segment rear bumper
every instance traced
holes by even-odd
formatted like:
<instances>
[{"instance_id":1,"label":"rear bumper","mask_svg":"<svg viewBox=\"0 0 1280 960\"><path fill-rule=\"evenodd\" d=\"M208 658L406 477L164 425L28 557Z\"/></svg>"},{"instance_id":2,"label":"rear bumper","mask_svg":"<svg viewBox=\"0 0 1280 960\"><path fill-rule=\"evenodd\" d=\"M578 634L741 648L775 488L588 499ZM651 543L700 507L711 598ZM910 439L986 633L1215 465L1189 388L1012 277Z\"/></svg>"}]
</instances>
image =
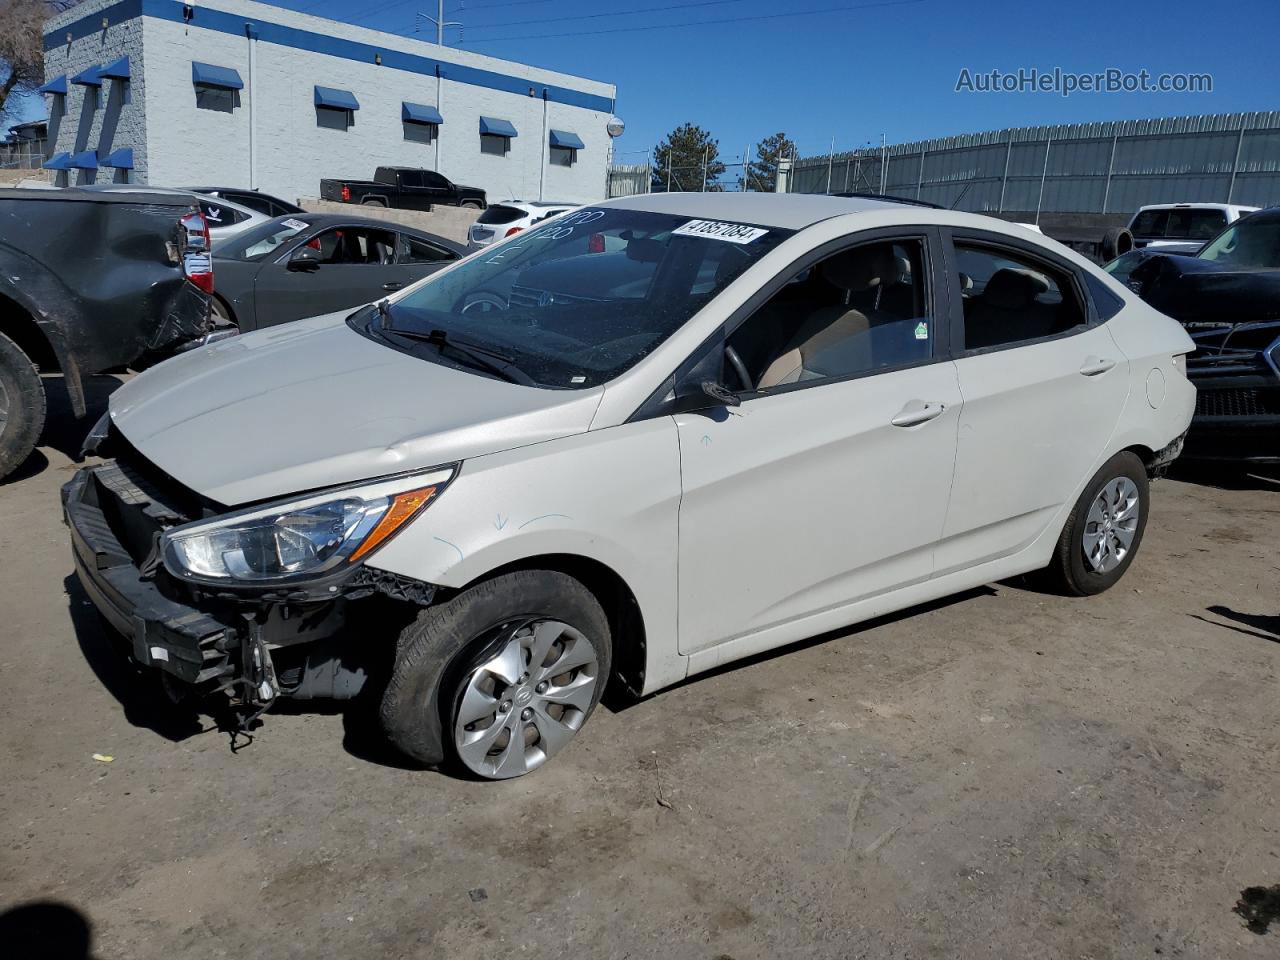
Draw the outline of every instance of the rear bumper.
<instances>
[{"instance_id":1,"label":"rear bumper","mask_svg":"<svg viewBox=\"0 0 1280 960\"><path fill-rule=\"evenodd\" d=\"M105 619L131 643L132 654L137 663L159 669L189 684L198 685L234 679L236 672L232 657L242 644L236 627L199 610L166 597L152 580L144 577L110 527L94 496L94 467L80 470L62 489L64 517L69 528L77 576L85 592Z\"/></svg>"}]
</instances>

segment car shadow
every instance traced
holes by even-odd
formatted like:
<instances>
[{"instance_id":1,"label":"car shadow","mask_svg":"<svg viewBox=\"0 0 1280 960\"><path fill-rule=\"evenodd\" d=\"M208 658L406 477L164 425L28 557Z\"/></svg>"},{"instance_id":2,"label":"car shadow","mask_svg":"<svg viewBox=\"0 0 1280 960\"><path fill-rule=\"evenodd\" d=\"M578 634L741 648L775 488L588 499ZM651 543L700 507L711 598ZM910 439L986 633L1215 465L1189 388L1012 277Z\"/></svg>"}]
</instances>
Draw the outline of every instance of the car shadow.
<instances>
[{"instance_id":1,"label":"car shadow","mask_svg":"<svg viewBox=\"0 0 1280 960\"><path fill-rule=\"evenodd\" d=\"M12 906L0 913L0 948L9 956L16 958L40 958L44 960L92 960L93 927L91 921L83 912L68 904L52 900L33 900Z\"/></svg>"},{"instance_id":2,"label":"car shadow","mask_svg":"<svg viewBox=\"0 0 1280 960\"><path fill-rule=\"evenodd\" d=\"M133 726L148 729L172 742L180 742L198 734L217 731L225 725L219 717L212 723L203 722L202 715L191 703L174 701L166 692L159 671L141 668L130 658L127 641L101 618L76 575L72 573L63 580L69 612L78 645L86 662L104 687L119 703L126 719Z\"/></svg>"},{"instance_id":3,"label":"car shadow","mask_svg":"<svg viewBox=\"0 0 1280 960\"><path fill-rule=\"evenodd\" d=\"M1275 643L1280 643L1280 615L1262 614L1253 614L1236 611L1224 605L1211 605L1205 611L1219 617L1234 621L1245 626L1235 626L1194 614L1190 616L1209 624Z\"/></svg>"},{"instance_id":4,"label":"car shadow","mask_svg":"<svg viewBox=\"0 0 1280 960\"><path fill-rule=\"evenodd\" d=\"M611 684L601 701L601 706L611 713L620 713L655 696L679 688L836 640L855 636L863 632L984 596L994 596L998 593L992 586L982 586L858 623L852 626L830 631L746 657L694 675L680 682L648 696L636 697L622 690L620 684Z\"/></svg>"},{"instance_id":5,"label":"car shadow","mask_svg":"<svg viewBox=\"0 0 1280 960\"><path fill-rule=\"evenodd\" d=\"M1228 490L1257 490L1280 491L1280 464L1266 464L1256 465L1240 463L1218 463L1207 461L1185 461L1178 460L1171 465L1168 475L1170 479Z\"/></svg>"},{"instance_id":6,"label":"car shadow","mask_svg":"<svg viewBox=\"0 0 1280 960\"><path fill-rule=\"evenodd\" d=\"M49 466L49 459L40 447L51 448L78 462L85 437L90 429L106 410L110 395L123 384L121 377L114 375L97 375L84 378L83 383L87 410L84 418L75 417L61 374L41 377L47 400L46 421L36 449L17 469L0 481L0 486L11 484L36 476Z\"/></svg>"}]
</instances>

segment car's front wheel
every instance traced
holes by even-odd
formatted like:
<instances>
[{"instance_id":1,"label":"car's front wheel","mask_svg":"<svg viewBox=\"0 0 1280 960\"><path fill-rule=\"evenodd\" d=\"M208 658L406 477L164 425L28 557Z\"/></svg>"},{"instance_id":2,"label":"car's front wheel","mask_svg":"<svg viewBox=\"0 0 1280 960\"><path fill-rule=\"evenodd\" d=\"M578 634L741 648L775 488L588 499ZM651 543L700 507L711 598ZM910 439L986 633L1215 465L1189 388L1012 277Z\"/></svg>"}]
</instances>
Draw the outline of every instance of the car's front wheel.
<instances>
[{"instance_id":1,"label":"car's front wheel","mask_svg":"<svg viewBox=\"0 0 1280 960\"><path fill-rule=\"evenodd\" d=\"M1122 576L1134 559L1144 533L1149 508L1149 485L1144 464L1133 452L1122 451L1107 461L1087 484L1068 517L1051 563L1045 571L1050 584L1062 592L1079 596L1097 594L1113 586Z\"/></svg>"},{"instance_id":2,"label":"car's front wheel","mask_svg":"<svg viewBox=\"0 0 1280 960\"><path fill-rule=\"evenodd\" d=\"M401 634L395 666L381 705L382 729L402 752L425 763L453 760L473 775L488 779L505 779L529 773L551 759L573 739L598 704L611 668L611 644L607 617L594 596L577 580L560 572L533 570L505 574L466 590L445 603L424 610Z\"/></svg>"}]
</instances>

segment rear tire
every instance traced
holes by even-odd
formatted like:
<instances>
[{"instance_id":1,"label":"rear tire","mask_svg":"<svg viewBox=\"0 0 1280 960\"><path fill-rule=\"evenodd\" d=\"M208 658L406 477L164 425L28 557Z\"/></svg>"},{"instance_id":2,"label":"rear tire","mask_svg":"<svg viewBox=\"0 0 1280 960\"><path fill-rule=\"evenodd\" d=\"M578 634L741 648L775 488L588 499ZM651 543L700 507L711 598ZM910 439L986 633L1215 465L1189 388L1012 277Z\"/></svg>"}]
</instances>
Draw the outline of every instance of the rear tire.
<instances>
[{"instance_id":1,"label":"rear tire","mask_svg":"<svg viewBox=\"0 0 1280 960\"><path fill-rule=\"evenodd\" d=\"M25 353L7 336L0 334L0 478L5 477L23 463L34 449L43 428L46 416L46 396L37 369Z\"/></svg>"},{"instance_id":2,"label":"rear tire","mask_svg":"<svg viewBox=\"0 0 1280 960\"><path fill-rule=\"evenodd\" d=\"M366 199L361 202L361 205L385 208L388 206L385 200L378 199Z\"/></svg>"},{"instance_id":3,"label":"rear tire","mask_svg":"<svg viewBox=\"0 0 1280 960\"><path fill-rule=\"evenodd\" d=\"M1149 486L1144 463L1132 452L1122 451L1106 462L1088 483L1068 516L1051 562L1041 574L1047 585L1057 592L1077 596L1095 595L1109 589L1122 577L1134 559L1143 537L1149 509Z\"/></svg>"},{"instance_id":4,"label":"rear tire","mask_svg":"<svg viewBox=\"0 0 1280 960\"><path fill-rule=\"evenodd\" d=\"M499 576L466 590L447 602L424 610L400 635L394 669L381 702L380 717L384 733L403 754L429 765L445 762L466 775L487 779L504 779L530 772L547 761L582 728L601 698L611 667L611 640L607 617L594 595L576 579L556 571L526 570ZM540 625L550 625L544 636L553 635L547 656L538 663L528 655ZM484 716L461 717L465 694L469 710L477 700L494 705ZM506 652L516 664L523 636L525 661L512 670L499 663ZM554 674L539 670L542 663L557 669ZM511 734L501 728L519 730L520 742Z\"/></svg>"}]
</instances>

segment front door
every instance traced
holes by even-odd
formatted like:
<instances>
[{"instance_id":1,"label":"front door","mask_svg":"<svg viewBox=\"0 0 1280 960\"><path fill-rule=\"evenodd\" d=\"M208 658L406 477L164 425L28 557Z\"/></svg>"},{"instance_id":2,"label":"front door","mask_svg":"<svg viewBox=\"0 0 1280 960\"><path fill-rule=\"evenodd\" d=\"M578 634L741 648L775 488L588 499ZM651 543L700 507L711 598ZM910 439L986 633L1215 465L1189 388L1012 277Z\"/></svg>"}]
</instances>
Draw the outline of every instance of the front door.
<instances>
[{"instance_id":1,"label":"front door","mask_svg":"<svg viewBox=\"0 0 1280 960\"><path fill-rule=\"evenodd\" d=\"M728 336L724 379L740 393L742 405L677 415L682 473L679 568L679 648L684 655L789 623L795 633L807 617L931 577L934 545L942 533L954 460L960 401L954 366L936 334L933 271L928 236L904 236L846 247L798 273Z\"/></svg>"},{"instance_id":2,"label":"front door","mask_svg":"<svg viewBox=\"0 0 1280 960\"><path fill-rule=\"evenodd\" d=\"M269 264L259 271L255 284L258 325L264 327L357 306L380 299L414 279L405 268L396 264L396 234L390 231L360 226L342 226L325 231L308 240L308 245L320 251L320 262L303 271L290 266L297 249L278 262Z\"/></svg>"},{"instance_id":3,"label":"front door","mask_svg":"<svg viewBox=\"0 0 1280 960\"><path fill-rule=\"evenodd\" d=\"M1083 285L1070 264L1049 261L1027 249L978 234L954 237L953 280L961 294L956 312L957 370L963 399L954 483L944 536L937 553L937 574L1014 554L1034 541L1095 469L1118 422L1128 391L1128 365L1105 325L1092 321Z\"/></svg>"}]
</instances>

